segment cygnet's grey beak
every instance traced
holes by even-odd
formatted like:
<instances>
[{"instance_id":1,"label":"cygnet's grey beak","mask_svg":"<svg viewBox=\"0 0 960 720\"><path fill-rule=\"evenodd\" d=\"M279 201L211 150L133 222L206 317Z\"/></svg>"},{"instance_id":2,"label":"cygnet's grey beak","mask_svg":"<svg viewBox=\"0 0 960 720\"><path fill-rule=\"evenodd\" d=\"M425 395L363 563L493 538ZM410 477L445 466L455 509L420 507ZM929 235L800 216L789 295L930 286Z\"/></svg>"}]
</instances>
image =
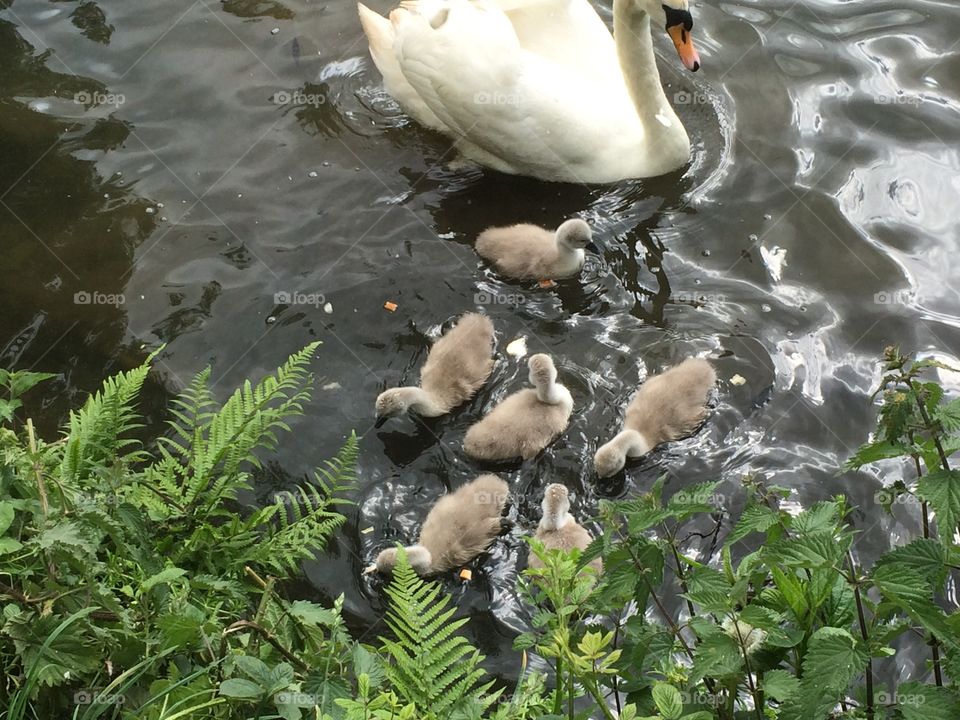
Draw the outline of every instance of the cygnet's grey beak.
<instances>
[{"instance_id":1,"label":"cygnet's grey beak","mask_svg":"<svg viewBox=\"0 0 960 720\"><path fill-rule=\"evenodd\" d=\"M584 246L585 250L597 255L601 254L600 248L592 241Z\"/></svg>"},{"instance_id":2,"label":"cygnet's grey beak","mask_svg":"<svg viewBox=\"0 0 960 720\"><path fill-rule=\"evenodd\" d=\"M377 416L374 427L379 428L385 424L389 418L386 416Z\"/></svg>"}]
</instances>

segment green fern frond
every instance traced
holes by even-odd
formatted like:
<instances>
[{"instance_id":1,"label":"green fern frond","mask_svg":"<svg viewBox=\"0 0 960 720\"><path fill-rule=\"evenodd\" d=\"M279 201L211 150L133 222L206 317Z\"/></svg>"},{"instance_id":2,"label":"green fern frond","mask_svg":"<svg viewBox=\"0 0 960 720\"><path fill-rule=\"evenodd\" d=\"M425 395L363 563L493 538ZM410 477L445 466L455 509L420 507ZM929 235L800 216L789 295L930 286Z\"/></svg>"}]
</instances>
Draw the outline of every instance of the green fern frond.
<instances>
[{"instance_id":1,"label":"green fern frond","mask_svg":"<svg viewBox=\"0 0 960 720\"><path fill-rule=\"evenodd\" d=\"M304 485L278 495L273 504L260 510L252 521L255 526L267 529L264 537L256 546L252 560L279 574L294 570L300 562L310 559L325 546L327 540L346 520L345 516L332 509L335 505L351 502L342 496L355 487L355 468L359 450L359 441L353 432L346 443L332 460L326 462L326 468L319 468L315 474L317 485Z\"/></svg>"},{"instance_id":2,"label":"green fern frond","mask_svg":"<svg viewBox=\"0 0 960 720\"><path fill-rule=\"evenodd\" d=\"M318 346L318 341L290 356L283 365L255 385L247 381L218 409L209 388L210 369L202 371L178 398L171 423L173 437L165 438L160 444L162 460L151 469L164 491L176 499L189 514L202 518L215 513L227 501L234 500L240 491L249 487L249 479L240 469L244 464L259 465L255 451L276 449L279 430L288 430L285 419L302 413L303 404L309 397L312 381L308 366Z\"/></svg>"},{"instance_id":3,"label":"green fern frond","mask_svg":"<svg viewBox=\"0 0 960 720\"><path fill-rule=\"evenodd\" d=\"M142 426L133 407L149 371L154 352L141 366L106 379L98 392L90 397L79 411L71 411L66 432L66 441L60 468L63 481L79 483L87 479L97 467L113 465L116 460L132 461L138 457L136 450L129 449L140 446L137 442L123 437L126 433Z\"/></svg>"},{"instance_id":4,"label":"green fern frond","mask_svg":"<svg viewBox=\"0 0 960 720\"><path fill-rule=\"evenodd\" d=\"M488 706L497 697L488 694L490 684L478 685L485 672L479 667L483 657L463 636L453 634L466 623L467 619L453 620L454 610L438 584L424 581L412 570L401 548L391 582L385 590L391 602L386 621L396 639L380 638L392 662L387 667L388 676L397 692L406 700L414 703L421 711L428 711L439 717L447 717L456 706L471 699Z\"/></svg>"}]
</instances>

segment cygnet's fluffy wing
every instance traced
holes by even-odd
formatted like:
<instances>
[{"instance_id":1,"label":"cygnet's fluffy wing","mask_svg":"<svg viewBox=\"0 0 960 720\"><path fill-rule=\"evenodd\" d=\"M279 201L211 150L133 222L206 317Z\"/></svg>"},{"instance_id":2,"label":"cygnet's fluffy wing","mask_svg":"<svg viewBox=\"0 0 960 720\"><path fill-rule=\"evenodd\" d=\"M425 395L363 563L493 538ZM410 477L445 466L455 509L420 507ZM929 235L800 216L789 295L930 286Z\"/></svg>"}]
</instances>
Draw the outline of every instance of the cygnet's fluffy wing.
<instances>
[{"instance_id":1,"label":"cygnet's fluffy wing","mask_svg":"<svg viewBox=\"0 0 960 720\"><path fill-rule=\"evenodd\" d=\"M419 542L430 551L432 558L432 571L442 572L467 563L487 549L501 530L501 514L507 499L509 489L507 483L493 475L483 475L453 492L440 498L429 513L421 530Z\"/></svg>"},{"instance_id":2,"label":"cygnet's fluffy wing","mask_svg":"<svg viewBox=\"0 0 960 720\"><path fill-rule=\"evenodd\" d=\"M707 412L706 405L716 381L716 374L710 363L702 359L695 358L686 360L662 373L649 378L640 388L628 406L625 418L625 427L638 431L653 445L676 440L691 434L702 422Z\"/></svg>"},{"instance_id":3,"label":"cygnet's fluffy wing","mask_svg":"<svg viewBox=\"0 0 960 720\"><path fill-rule=\"evenodd\" d=\"M460 318L456 325L434 344L421 371L421 387L432 395L435 400L449 410L471 398L489 377L493 366L492 351L494 339L494 328L488 317L475 313L469 313Z\"/></svg>"},{"instance_id":4,"label":"cygnet's fluffy wing","mask_svg":"<svg viewBox=\"0 0 960 720\"><path fill-rule=\"evenodd\" d=\"M482 460L507 460L519 457L526 459L533 458L566 429L571 411L570 406L563 404L549 404L540 402L534 389L524 389L509 396L482 419L468 430L464 442L465 451L472 457Z\"/></svg>"}]
</instances>

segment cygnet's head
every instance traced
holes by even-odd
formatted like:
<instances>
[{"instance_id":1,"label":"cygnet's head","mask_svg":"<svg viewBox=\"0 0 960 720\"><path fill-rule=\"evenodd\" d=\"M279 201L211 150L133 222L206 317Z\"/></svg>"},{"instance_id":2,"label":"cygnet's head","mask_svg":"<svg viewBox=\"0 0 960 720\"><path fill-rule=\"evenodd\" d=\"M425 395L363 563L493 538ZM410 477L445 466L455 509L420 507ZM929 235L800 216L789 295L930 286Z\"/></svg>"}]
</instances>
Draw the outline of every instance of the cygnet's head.
<instances>
[{"instance_id":1,"label":"cygnet's head","mask_svg":"<svg viewBox=\"0 0 960 720\"><path fill-rule=\"evenodd\" d=\"M570 505L568 489L563 485L554 483L547 486L542 503L542 507L544 515L557 516L565 515L569 510Z\"/></svg>"},{"instance_id":2,"label":"cygnet's head","mask_svg":"<svg viewBox=\"0 0 960 720\"><path fill-rule=\"evenodd\" d=\"M417 573L422 575L427 574L432 560L430 552L421 545L414 545L405 548L409 564ZM397 564L398 548L393 547L385 549L379 553L374 563L365 570L367 574L376 573L391 573Z\"/></svg>"},{"instance_id":3,"label":"cygnet's head","mask_svg":"<svg viewBox=\"0 0 960 720\"><path fill-rule=\"evenodd\" d=\"M529 375L529 380L531 384L538 388L548 387L556 381L557 377L557 371L550 356L546 354L540 353L531 356L528 361Z\"/></svg>"},{"instance_id":4,"label":"cygnet's head","mask_svg":"<svg viewBox=\"0 0 960 720\"><path fill-rule=\"evenodd\" d=\"M566 221L560 225L556 232L556 239L558 244L565 246L571 249L582 249L588 245L592 239L592 232L590 226L584 221L578 218L574 218Z\"/></svg>"},{"instance_id":5,"label":"cygnet's head","mask_svg":"<svg viewBox=\"0 0 960 720\"><path fill-rule=\"evenodd\" d=\"M603 478L611 476L622 470L626 462L626 456L624 451L611 442L600 447L595 454L594 463L596 472L599 477Z\"/></svg>"},{"instance_id":6,"label":"cygnet's head","mask_svg":"<svg viewBox=\"0 0 960 720\"><path fill-rule=\"evenodd\" d=\"M376 415L376 427L380 427L390 418L402 415L408 411L411 403L409 395L405 388L393 388L385 391L378 396L375 403Z\"/></svg>"}]
</instances>

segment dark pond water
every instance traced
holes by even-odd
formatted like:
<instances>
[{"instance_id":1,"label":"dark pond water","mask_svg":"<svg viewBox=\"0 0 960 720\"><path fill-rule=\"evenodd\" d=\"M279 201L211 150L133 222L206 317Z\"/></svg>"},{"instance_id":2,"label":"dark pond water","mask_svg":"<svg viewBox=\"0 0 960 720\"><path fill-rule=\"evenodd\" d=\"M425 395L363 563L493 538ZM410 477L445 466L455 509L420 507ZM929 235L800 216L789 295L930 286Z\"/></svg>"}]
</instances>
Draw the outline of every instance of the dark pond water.
<instances>
[{"instance_id":1,"label":"dark pond water","mask_svg":"<svg viewBox=\"0 0 960 720\"><path fill-rule=\"evenodd\" d=\"M260 375L311 340L322 339L317 395L259 484L262 496L295 481L337 449L352 428L362 435L359 487L349 525L297 591L322 599L345 593L350 623L360 633L382 630L380 589L359 579L362 565L386 542L411 539L432 500L478 472L459 448L464 429L494 402L526 381L524 365L504 352L509 341L524 335L531 350L552 352L578 406L568 433L538 460L505 472L514 490L516 527L477 566L469 586L446 579L493 671L509 680L518 669L509 643L526 620L511 588L526 555L519 536L537 520L541 487L555 480L572 487L577 512L588 514L600 497L622 497L668 472L668 492L707 479L723 479L723 505L737 512L740 476L755 472L794 489L797 507L842 492L857 506L858 551L866 561L919 526L909 507L885 518L873 497L897 469L850 476L836 470L873 427L869 395L879 377L874 361L888 343L953 359L960 355L960 299L954 284L960 184L960 9L952 0L701 2L693 9L704 70L694 76L683 71L665 37L658 41L663 79L696 146L690 166L667 177L600 188L554 185L450 166L449 144L409 123L381 89L351 2L294 0L167 0L163 2L0 0L0 237L5 265L0 290L0 365L61 373L28 408L51 435L71 407L107 374L139 363L148 350L166 343L148 405L155 407L209 362L221 394L246 377ZM589 459L639 379L691 353L711 356L722 376L715 413L702 431L601 484L591 475ZM484 304L498 330L498 360L492 382L461 413L420 426L407 419L373 430L373 399L384 388L415 378L432 336L457 313L476 308L479 294L520 294L520 306ZM480 265L470 242L487 225L526 221L554 224L576 213L593 221L603 254L589 263L583 281L548 289L505 284ZM302 294L303 304L283 303L276 293Z\"/></svg>"}]
</instances>

